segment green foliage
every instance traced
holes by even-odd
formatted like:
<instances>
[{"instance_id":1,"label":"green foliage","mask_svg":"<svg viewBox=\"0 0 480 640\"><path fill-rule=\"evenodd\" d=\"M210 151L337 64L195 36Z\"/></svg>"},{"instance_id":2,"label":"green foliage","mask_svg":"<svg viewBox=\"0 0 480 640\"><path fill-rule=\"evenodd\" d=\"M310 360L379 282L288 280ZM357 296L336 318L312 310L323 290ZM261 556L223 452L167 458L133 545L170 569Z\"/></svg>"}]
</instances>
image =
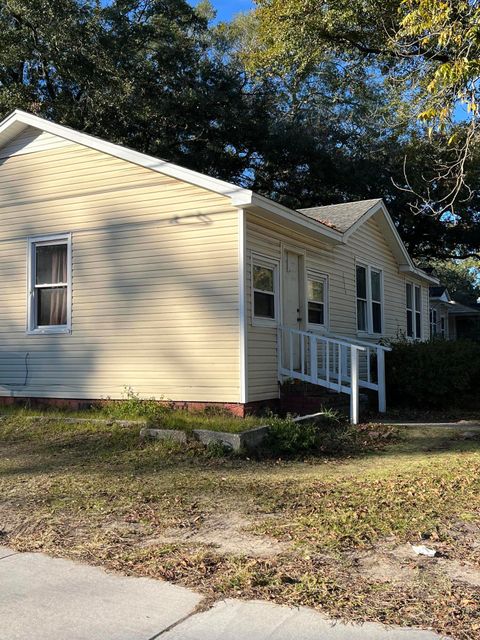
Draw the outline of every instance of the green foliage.
<instances>
[{"instance_id":1,"label":"green foliage","mask_svg":"<svg viewBox=\"0 0 480 640\"><path fill-rule=\"evenodd\" d=\"M270 451L277 455L296 456L310 454L340 455L353 451L358 443L358 431L346 422L338 413L325 409L320 417L307 421L294 422L293 417L289 415L284 419L272 414L267 420L270 430L268 445Z\"/></svg>"},{"instance_id":2,"label":"green foliage","mask_svg":"<svg viewBox=\"0 0 480 640\"><path fill-rule=\"evenodd\" d=\"M412 190L419 191L424 178L430 182L433 200L444 196L429 168L447 160L434 138L427 139L411 123L408 104L392 94L391 77L397 70L391 55L377 53L385 43L385 33L394 34L400 27L399 0L354 2L343 0L331 2L261 0L259 12L239 17L230 24L211 25L212 7L203 1L195 9L185 0L28 0L11 0L0 4L0 119L18 107L86 132L247 187L290 207L297 208L384 196L409 249L417 256L436 256L477 250L480 245L478 218L480 192L476 191L472 201L458 203L456 225L446 225L424 212L416 216L409 210L413 194L396 189L395 184L405 187L404 157ZM265 56L269 49L264 38L270 39L280 65L268 56L254 69L244 66L251 50ZM472 152L471 163L464 168L470 182L479 181L479 158Z\"/></svg>"},{"instance_id":3,"label":"green foliage","mask_svg":"<svg viewBox=\"0 0 480 640\"><path fill-rule=\"evenodd\" d=\"M133 419L145 419L150 422L154 423L160 421L166 414L172 410L170 405L166 404L162 404L154 398L142 398L130 387L125 387L122 400L108 400L102 407L102 412L114 419L126 420Z\"/></svg>"},{"instance_id":4,"label":"green foliage","mask_svg":"<svg viewBox=\"0 0 480 640\"><path fill-rule=\"evenodd\" d=\"M252 47L247 48L246 57L251 68L264 73L276 73L283 77L294 75L322 82L333 62L340 78L350 70L353 77L364 74L384 89L382 99L374 108L378 135L387 132L410 147L409 141L434 149L433 158L419 169L414 154L406 153L405 172L392 176L418 214L436 217L435 231L448 230L452 240L451 247L464 256L479 251L477 201L480 109L480 90L478 80L480 52L480 38L478 26L480 3L476 0L364 0L357 2L345 0L258 0L256 11L258 23ZM439 218L442 213L450 212L454 206L456 230ZM409 219L410 229L423 244L427 242L421 229L416 229L415 219ZM358 95L345 84L343 91L344 97L355 101ZM456 253L445 246L439 255L446 256ZM461 238L456 248L452 238L456 235ZM435 255L435 251L424 250L423 255ZM476 239L468 236L473 230ZM420 226L429 228L426 222Z\"/></svg>"},{"instance_id":5,"label":"green foliage","mask_svg":"<svg viewBox=\"0 0 480 640\"><path fill-rule=\"evenodd\" d=\"M344 0L258 0L257 5L259 47L250 53L252 66L273 67L284 73L296 69L304 72L324 63L332 51L339 61L354 63L361 59L366 64L376 63L378 70L404 92L403 102L417 103L417 114L421 120L443 127L451 122L457 104L462 101L468 109L468 118L475 120L478 116L478 91L477 82L480 52L480 38L478 26L480 7L477 0L364 0L360 3Z\"/></svg>"},{"instance_id":6,"label":"green foliage","mask_svg":"<svg viewBox=\"0 0 480 640\"><path fill-rule=\"evenodd\" d=\"M197 12L186 0L113 0L101 3L94 0L11 0L0 5L0 26L2 33L0 48L0 116L4 117L15 108L22 108L81 130L190 167L229 179L240 179L247 165L246 147L250 131L256 131L256 122L262 127L263 99L244 91L244 79L217 48L216 36L208 25L208 12L203 4Z\"/></svg>"},{"instance_id":7,"label":"green foliage","mask_svg":"<svg viewBox=\"0 0 480 640\"><path fill-rule=\"evenodd\" d=\"M455 260L430 260L427 265L434 269L435 274L440 280L441 284L445 285L453 299L464 304L475 304L480 295L480 261L472 258L461 261Z\"/></svg>"},{"instance_id":8,"label":"green foliage","mask_svg":"<svg viewBox=\"0 0 480 640\"><path fill-rule=\"evenodd\" d=\"M302 454L311 452L316 449L317 437L317 428L313 423L295 422L291 416L282 418L272 415L268 419L270 430L268 442L268 447L281 454L292 455Z\"/></svg>"},{"instance_id":9,"label":"green foliage","mask_svg":"<svg viewBox=\"0 0 480 640\"><path fill-rule=\"evenodd\" d=\"M427 342L417 342L399 341L392 343L393 350L386 354L386 366L387 400L390 405L428 409L445 408L461 404L478 402L478 390L480 386L480 345L469 341L456 341L435 340Z\"/></svg>"}]
</instances>

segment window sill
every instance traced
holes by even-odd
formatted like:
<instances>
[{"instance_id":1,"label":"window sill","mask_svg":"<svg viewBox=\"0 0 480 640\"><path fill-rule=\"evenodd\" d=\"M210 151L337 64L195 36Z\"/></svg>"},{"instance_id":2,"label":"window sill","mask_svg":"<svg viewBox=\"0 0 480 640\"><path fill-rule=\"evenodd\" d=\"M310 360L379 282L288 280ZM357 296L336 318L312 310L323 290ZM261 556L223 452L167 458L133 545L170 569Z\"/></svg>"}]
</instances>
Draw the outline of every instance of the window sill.
<instances>
[{"instance_id":1,"label":"window sill","mask_svg":"<svg viewBox=\"0 0 480 640\"><path fill-rule=\"evenodd\" d=\"M27 335L44 335L59 334L63 335L67 334L71 334L71 327L60 326L58 327L49 327L39 328L31 330L27 330Z\"/></svg>"},{"instance_id":2,"label":"window sill","mask_svg":"<svg viewBox=\"0 0 480 640\"><path fill-rule=\"evenodd\" d=\"M307 330L313 332L319 333L320 334L324 334L328 333L329 329L326 325L318 325L309 323L307 326Z\"/></svg>"},{"instance_id":3,"label":"window sill","mask_svg":"<svg viewBox=\"0 0 480 640\"><path fill-rule=\"evenodd\" d=\"M372 333L364 331L357 331L357 337L362 338L377 339L381 339L385 337L384 333Z\"/></svg>"},{"instance_id":4,"label":"window sill","mask_svg":"<svg viewBox=\"0 0 480 640\"><path fill-rule=\"evenodd\" d=\"M252 326L261 327L273 328L277 329L278 323L276 319L253 317L252 320Z\"/></svg>"}]
</instances>

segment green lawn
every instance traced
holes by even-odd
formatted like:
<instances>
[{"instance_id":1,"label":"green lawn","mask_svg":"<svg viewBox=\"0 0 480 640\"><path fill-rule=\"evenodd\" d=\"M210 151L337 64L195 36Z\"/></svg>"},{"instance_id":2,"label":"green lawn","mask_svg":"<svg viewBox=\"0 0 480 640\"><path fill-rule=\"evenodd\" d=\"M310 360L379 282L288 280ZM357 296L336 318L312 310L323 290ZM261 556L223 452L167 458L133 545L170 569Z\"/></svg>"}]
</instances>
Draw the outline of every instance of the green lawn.
<instances>
[{"instance_id":1,"label":"green lawn","mask_svg":"<svg viewBox=\"0 0 480 640\"><path fill-rule=\"evenodd\" d=\"M393 439L390 430L376 424L364 430L365 440L376 445L355 457L259 461L235 457L219 457L201 446L139 441L139 427L86 423L76 425L59 420L35 421L14 413L0 421L0 542L21 549L36 550L76 558L131 574L161 577L202 590L212 600L224 596L260 598L314 607L345 618L431 627L465 640L480 636L480 593L470 576L480 571L480 434L435 427L422 430L400 429ZM431 545L443 553L439 561L407 556L410 543Z\"/></svg>"},{"instance_id":2,"label":"green lawn","mask_svg":"<svg viewBox=\"0 0 480 640\"><path fill-rule=\"evenodd\" d=\"M199 429L237 433L264 424L267 419L249 415L245 418L234 417L229 411L212 408L197 412L177 409L173 410L168 407L163 407L155 401L144 401L134 398L133 400L109 401L102 405L94 406L87 410L80 411L51 408L19 408L14 405L0 408L0 414L9 417L22 417L26 419L41 417L48 421L56 419L60 420L66 417L70 420L74 418L92 419L92 424L98 420L117 421L148 422L150 426L165 429L177 429L187 431Z\"/></svg>"}]
</instances>

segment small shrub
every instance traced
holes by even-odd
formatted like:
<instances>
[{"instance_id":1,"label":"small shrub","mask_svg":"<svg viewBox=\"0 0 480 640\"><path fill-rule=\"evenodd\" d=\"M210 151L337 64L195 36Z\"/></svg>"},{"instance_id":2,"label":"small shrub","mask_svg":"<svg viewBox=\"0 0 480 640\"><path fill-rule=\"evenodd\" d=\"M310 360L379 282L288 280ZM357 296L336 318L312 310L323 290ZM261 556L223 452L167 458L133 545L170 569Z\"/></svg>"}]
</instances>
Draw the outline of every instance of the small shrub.
<instances>
[{"instance_id":1,"label":"small shrub","mask_svg":"<svg viewBox=\"0 0 480 640\"><path fill-rule=\"evenodd\" d=\"M204 454L206 458L220 458L231 457L234 455L233 450L229 447L225 445L220 442L211 442L204 448Z\"/></svg>"},{"instance_id":2,"label":"small shrub","mask_svg":"<svg viewBox=\"0 0 480 640\"><path fill-rule=\"evenodd\" d=\"M104 410L109 417L117 419L135 419L142 418L151 423L156 423L167 413L171 411L171 406L162 403L153 398L142 398L130 387L125 387L122 399L117 401L113 400L109 400L104 406Z\"/></svg>"},{"instance_id":3,"label":"small shrub","mask_svg":"<svg viewBox=\"0 0 480 640\"><path fill-rule=\"evenodd\" d=\"M291 416L283 418L273 415L267 420L270 428L269 437L269 446L276 452L281 454L294 455L314 451L316 447L317 437L317 427L313 423L295 422Z\"/></svg>"},{"instance_id":4,"label":"small shrub","mask_svg":"<svg viewBox=\"0 0 480 640\"><path fill-rule=\"evenodd\" d=\"M207 405L202 411L198 412L208 417L221 417L232 418L232 413L225 407L218 405Z\"/></svg>"},{"instance_id":5,"label":"small shrub","mask_svg":"<svg viewBox=\"0 0 480 640\"><path fill-rule=\"evenodd\" d=\"M386 371L387 401L390 405L414 407L425 409L440 409L451 406L475 401L480 383L480 344L468 341L449 341L436 339L428 342L409 342L402 340L391 343L392 351L386 354Z\"/></svg>"},{"instance_id":6,"label":"small shrub","mask_svg":"<svg viewBox=\"0 0 480 640\"><path fill-rule=\"evenodd\" d=\"M283 455L292 456L319 453L330 455L341 454L355 450L358 442L357 432L336 412L325 410L321 415L310 421L295 422L291 416L281 418L272 415L268 420L270 431L268 445L272 452Z\"/></svg>"}]
</instances>

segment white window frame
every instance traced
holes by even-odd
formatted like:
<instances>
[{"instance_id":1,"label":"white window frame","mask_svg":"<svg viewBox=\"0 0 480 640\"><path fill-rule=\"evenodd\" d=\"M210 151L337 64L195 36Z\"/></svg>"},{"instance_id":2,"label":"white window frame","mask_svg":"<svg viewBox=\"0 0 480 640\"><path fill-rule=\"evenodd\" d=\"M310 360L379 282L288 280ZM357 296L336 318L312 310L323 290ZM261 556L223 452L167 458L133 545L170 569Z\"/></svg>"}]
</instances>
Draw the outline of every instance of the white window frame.
<instances>
[{"instance_id":1,"label":"white window frame","mask_svg":"<svg viewBox=\"0 0 480 640\"><path fill-rule=\"evenodd\" d=\"M440 318L440 334L442 338L446 338L446 319L444 315L443 314Z\"/></svg>"},{"instance_id":2,"label":"white window frame","mask_svg":"<svg viewBox=\"0 0 480 640\"><path fill-rule=\"evenodd\" d=\"M71 333L71 314L72 272L71 264L72 262L71 233L63 233L59 234L30 237L28 241L27 272L27 334L32 335L59 334L67 334ZM36 277L36 246L42 246L57 245L59 244L66 244L67 248L67 282L65 283L67 287L67 323L64 325L58 325L36 326L36 291L38 287L35 285Z\"/></svg>"},{"instance_id":3,"label":"white window frame","mask_svg":"<svg viewBox=\"0 0 480 640\"><path fill-rule=\"evenodd\" d=\"M383 336L385 331L385 324L384 311L385 307L384 284L384 274L382 269L374 265L371 265L355 261L355 312L357 335L373 337ZM358 309L357 300L365 300L365 298L358 298L357 293L357 268L360 267L366 269L366 282L367 330L362 330L358 328ZM371 275L372 271L380 274L380 302L372 300ZM381 332L373 332L373 304L380 304L381 308Z\"/></svg>"},{"instance_id":4,"label":"white window frame","mask_svg":"<svg viewBox=\"0 0 480 640\"><path fill-rule=\"evenodd\" d=\"M308 328L319 331L324 331L328 330L329 324L329 286L328 275L312 269L306 269L306 285L305 289L306 307L306 319ZM309 302L317 302L315 301L310 301L308 295L308 280L313 280L323 282L324 300L323 299L324 317L324 323L322 324L311 323L308 318L309 312Z\"/></svg>"},{"instance_id":5,"label":"white window frame","mask_svg":"<svg viewBox=\"0 0 480 640\"><path fill-rule=\"evenodd\" d=\"M280 279L279 275L280 269L280 261L263 255L251 253L250 281L251 295L251 311L252 325L257 326L276 327L278 323L279 315L280 287ZM254 287L254 266L264 267L273 270L273 279L274 315L273 319L261 316L255 316L255 306L254 295L256 291L263 293L268 293L272 294L272 292L264 292Z\"/></svg>"},{"instance_id":6,"label":"white window frame","mask_svg":"<svg viewBox=\"0 0 480 640\"><path fill-rule=\"evenodd\" d=\"M433 338L438 334L438 316L437 309L433 308L430 308L430 337Z\"/></svg>"},{"instance_id":7,"label":"white window frame","mask_svg":"<svg viewBox=\"0 0 480 640\"><path fill-rule=\"evenodd\" d=\"M407 338L414 340L421 340L423 333L423 319L422 288L421 286L410 281L405 281L405 301L406 309L405 316L407 324L406 325L406 332ZM412 335L408 335L408 329L407 312L412 311ZM411 286L412 292L412 306L408 308L407 286ZM416 300L416 290L420 291L419 292L420 307L417 309ZM417 315L420 315L420 331L417 335Z\"/></svg>"}]
</instances>

